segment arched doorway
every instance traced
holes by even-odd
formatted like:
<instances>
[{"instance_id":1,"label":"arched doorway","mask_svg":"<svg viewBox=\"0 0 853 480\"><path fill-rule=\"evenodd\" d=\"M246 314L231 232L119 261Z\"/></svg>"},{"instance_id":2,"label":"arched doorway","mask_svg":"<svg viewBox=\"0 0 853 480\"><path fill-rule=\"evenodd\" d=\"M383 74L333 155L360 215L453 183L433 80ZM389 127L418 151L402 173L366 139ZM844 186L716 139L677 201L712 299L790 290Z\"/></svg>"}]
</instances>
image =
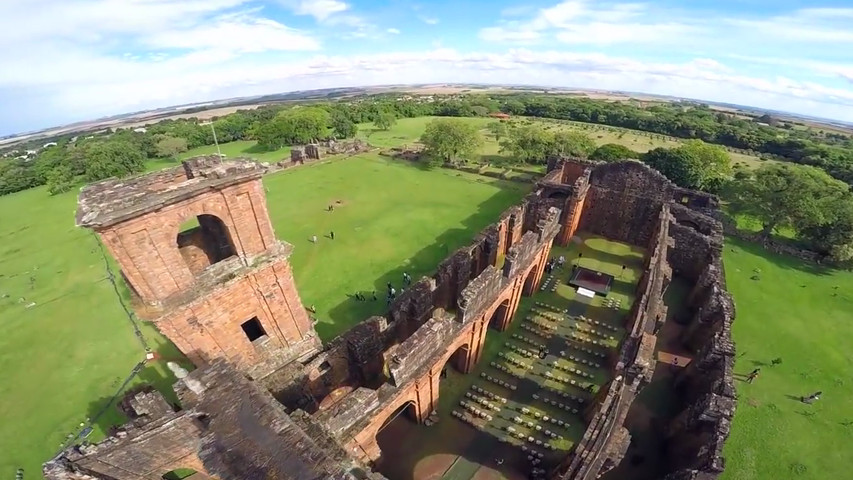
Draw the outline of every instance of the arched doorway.
<instances>
[{"instance_id":1,"label":"arched doorway","mask_svg":"<svg viewBox=\"0 0 853 480\"><path fill-rule=\"evenodd\" d=\"M419 448L420 427L416 422L417 413L414 401L408 401L392 412L377 431L376 436L376 441L382 454L376 464L380 472L391 478L404 478L407 468L400 465L398 459L406 456Z\"/></svg>"},{"instance_id":2,"label":"arched doorway","mask_svg":"<svg viewBox=\"0 0 853 480\"><path fill-rule=\"evenodd\" d=\"M509 318L510 300L506 298L494 311L489 321L490 327L500 331L505 330L509 324Z\"/></svg>"},{"instance_id":3,"label":"arched doorway","mask_svg":"<svg viewBox=\"0 0 853 480\"><path fill-rule=\"evenodd\" d=\"M466 344L457 348L447 359L442 367L441 374L441 379L447 378L449 373L449 367L452 365L457 372L462 373L467 373L469 367L467 364L469 350L469 346Z\"/></svg>"},{"instance_id":4,"label":"arched doorway","mask_svg":"<svg viewBox=\"0 0 853 480\"><path fill-rule=\"evenodd\" d=\"M536 284L536 279L538 275L538 265L530 270L527 275L524 282L523 289L523 294L529 296L535 294Z\"/></svg>"},{"instance_id":5,"label":"arched doorway","mask_svg":"<svg viewBox=\"0 0 853 480\"><path fill-rule=\"evenodd\" d=\"M176 239L176 243L181 255L190 271L195 275L197 275L211 265L236 255L236 250L227 228L223 221L218 216L207 214L201 214L186 221L180 226Z\"/></svg>"}]
</instances>

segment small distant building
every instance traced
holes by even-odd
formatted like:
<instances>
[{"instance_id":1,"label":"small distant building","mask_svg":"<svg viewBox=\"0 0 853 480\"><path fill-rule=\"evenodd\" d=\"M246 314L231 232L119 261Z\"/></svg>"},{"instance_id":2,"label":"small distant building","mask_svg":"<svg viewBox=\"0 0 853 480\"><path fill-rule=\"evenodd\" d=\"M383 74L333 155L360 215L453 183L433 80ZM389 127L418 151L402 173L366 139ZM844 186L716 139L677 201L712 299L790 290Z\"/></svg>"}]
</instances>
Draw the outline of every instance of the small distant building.
<instances>
[{"instance_id":1,"label":"small distant building","mask_svg":"<svg viewBox=\"0 0 853 480\"><path fill-rule=\"evenodd\" d=\"M495 118L502 120L510 119L510 115L505 113L499 112L496 113L493 113L489 115L490 117Z\"/></svg>"},{"instance_id":2,"label":"small distant building","mask_svg":"<svg viewBox=\"0 0 853 480\"><path fill-rule=\"evenodd\" d=\"M147 131L148 130L144 127L141 127L133 129L133 132L138 133L146 133Z\"/></svg>"},{"instance_id":3,"label":"small distant building","mask_svg":"<svg viewBox=\"0 0 853 480\"><path fill-rule=\"evenodd\" d=\"M45 144L44 143L43 148L44 148L53 147L51 146L55 146L58 144L55 142L49 142Z\"/></svg>"}]
</instances>

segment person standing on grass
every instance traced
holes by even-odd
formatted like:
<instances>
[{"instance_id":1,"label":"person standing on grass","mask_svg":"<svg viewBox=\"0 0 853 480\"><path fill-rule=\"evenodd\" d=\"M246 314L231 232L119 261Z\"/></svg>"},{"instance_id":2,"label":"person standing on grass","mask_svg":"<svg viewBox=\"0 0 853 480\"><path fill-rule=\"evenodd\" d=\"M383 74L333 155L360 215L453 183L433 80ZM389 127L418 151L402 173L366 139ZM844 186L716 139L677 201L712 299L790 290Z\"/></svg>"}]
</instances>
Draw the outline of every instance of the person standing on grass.
<instances>
[{"instance_id":1,"label":"person standing on grass","mask_svg":"<svg viewBox=\"0 0 853 480\"><path fill-rule=\"evenodd\" d=\"M801 398L801 402L808 404L812 404L819 399L822 394L822 391L818 391L806 397Z\"/></svg>"},{"instance_id":2,"label":"person standing on grass","mask_svg":"<svg viewBox=\"0 0 853 480\"><path fill-rule=\"evenodd\" d=\"M372 293L372 300L375 301L377 300L377 296L375 290Z\"/></svg>"},{"instance_id":3,"label":"person standing on grass","mask_svg":"<svg viewBox=\"0 0 853 480\"><path fill-rule=\"evenodd\" d=\"M317 243L317 236L315 235L314 234L311 238L312 243Z\"/></svg>"},{"instance_id":4,"label":"person standing on grass","mask_svg":"<svg viewBox=\"0 0 853 480\"><path fill-rule=\"evenodd\" d=\"M760 372L760 368L755 368L747 377L747 383L748 383L752 384L754 380L758 376Z\"/></svg>"},{"instance_id":5,"label":"person standing on grass","mask_svg":"<svg viewBox=\"0 0 853 480\"><path fill-rule=\"evenodd\" d=\"M335 235L334 231L330 231L330 235L329 233L330 239L334 240L335 236Z\"/></svg>"}]
</instances>

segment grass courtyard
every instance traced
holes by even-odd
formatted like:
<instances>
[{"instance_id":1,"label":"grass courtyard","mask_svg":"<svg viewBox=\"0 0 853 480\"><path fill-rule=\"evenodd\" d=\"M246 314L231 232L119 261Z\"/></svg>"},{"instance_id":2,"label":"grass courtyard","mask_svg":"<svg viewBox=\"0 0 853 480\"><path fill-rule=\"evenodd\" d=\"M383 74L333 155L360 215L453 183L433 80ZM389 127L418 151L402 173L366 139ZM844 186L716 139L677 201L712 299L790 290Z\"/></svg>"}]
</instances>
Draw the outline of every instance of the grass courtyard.
<instances>
[{"instance_id":1,"label":"grass courtyard","mask_svg":"<svg viewBox=\"0 0 853 480\"><path fill-rule=\"evenodd\" d=\"M382 472L392 480L414 480L422 478L442 478L448 480L466 480L474 478L527 478L519 475L530 470L528 455L542 454L540 467L548 468L560 461L581 437L585 429L582 411L592 399L595 391L609 380L604 356L617 348L625 333L622 323L633 301L634 290L642 272L643 254L641 249L591 236L584 236L584 242L567 248L552 248L551 258L565 255L567 262L563 268L544 275L541 287L532 297L524 297L510 327L504 332L489 330L482 359L469 374L463 376L448 366L449 376L442 381L438 412L442 421L433 426L418 426L402 417L392 422L380 433L379 440L383 453ZM578 296L566 282L571 275L570 260L576 259L579 252L583 253L581 266L619 277L622 263L628 266L607 297L597 296L593 299ZM537 355L541 347L549 352L543 360ZM485 470L501 476L483 476ZM495 458L501 458L506 461L498 466Z\"/></svg>"},{"instance_id":2,"label":"grass courtyard","mask_svg":"<svg viewBox=\"0 0 853 480\"><path fill-rule=\"evenodd\" d=\"M70 432L98 412L144 355L108 279L97 241L89 231L75 227L76 191L51 197L42 187L0 198L0 322L4 332L0 337L0 415L5 421L0 424L0 476L13 476L16 467L24 467L27 477L36 476L42 462L54 453ZM305 304L317 304L320 335L326 340L371 314L381 313L381 302L356 302L347 296L357 289L370 290L390 279L398 283L404 269L414 276L431 273L448 252L465 244L503 210L519 201L530 186L446 170L424 171L408 163L388 161L370 153L360 157L286 171L264 178L270 212L278 237L296 245L292 260L297 284ZM173 380L162 364L156 363L143 370L139 380L155 383L168 393ZM146 339L167 359L180 358L180 354L151 327L142 325ZM109 426L123 421L114 408L106 409L89 440L99 440ZM342 200L332 214L324 210L331 200ZM316 246L306 240L312 233L321 238ZM335 229L335 243L322 236Z\"/></svg>"}]
</instances>

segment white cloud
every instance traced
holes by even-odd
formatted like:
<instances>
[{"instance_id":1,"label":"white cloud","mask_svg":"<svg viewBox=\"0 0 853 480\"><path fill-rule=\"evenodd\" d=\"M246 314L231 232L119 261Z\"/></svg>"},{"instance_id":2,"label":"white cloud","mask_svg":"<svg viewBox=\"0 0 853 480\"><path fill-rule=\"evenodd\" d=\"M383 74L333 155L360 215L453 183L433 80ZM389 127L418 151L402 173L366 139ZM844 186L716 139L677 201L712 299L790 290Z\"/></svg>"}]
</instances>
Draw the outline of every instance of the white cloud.
<instances>
[{"instance_id":1,"label":"white cloud","mask_svg":"<svg viewBox=\"0 0 853 480\"><path fill-rule=\"evenodd\" d=\"M429 25L435 25L439 23L439 19L438 18L421 15L418 18L423 22Z\"/></svg>"},{"instance_id":2,"label":"white cloud","mask_svg":"<svg viewBox=\"0 0 853 480\"><path fill-rule=\"evenodd\" d=\"M325 20L334 14L348 10L350 8L347 3L337 0L301 0L295 7L295 13L299 15L308 15L312 16L319 21Z\"/></svg>"},{"instance_id":3,"label":"white cloud","mask_svg":"<svg viewBox=\"0 0 853 480\"><path fill-rule=\"evenodd\" d=\"M386 31L388 34L397 35L401 33L401 32L399 29L395 28L388 28Z\"/></svg>"},{"instance_id":4,"label":"white cloud","mask_svg":"<svg viewBox=\"0 0 853 480\"><path fill-rule=\"evenodd\" d=\"M497 26L482 28L478 36L485 41L521 44L530 44L542 41L549 37L568 44L584 44L605 45L625 43L662 43L671 41L678 36L689 35L696 30L695 26L674 21L660 20L661 16L650 14L646 5L631 3L607 4L593 4L586 0L569 0L537 11L525 21L505 21ZM513 16L519 16L520 10L512 10Z\"/></svg>"},{"instance_id":5,"label":"white cloud","mask_svg":"<svg viewBox=\"0 0 853 480\"><path fill-rule=\"evenodd\" d=\"M518 44L531 44L536 43L542 39L542 35L539 31L524 29L510 29L499 27L488 27L479 30L479 38L488 42L504 42Z\"/></svg>"},{"instance_id":6,"label":"white cloud","mask_svg":"<svg viewBox=\"0 0 853 480\"><path fill-rule=\"evenodd\" d=\"M813 8L799 10L786 14L763 19L728 19L727 24L745 30L750 30L755 34L765 36L766 40L775 42L784 41L828 43L853 43L853 8Z\"/></svg>"},{"instance_id":7,"label":"white cloud","mask_svg":"<svg viewBox=\"0 0 853 480\"><path fill-rule=\"evenodd\" d=\"M158 32L144 39L145 44L155 48L214 49L226 52L248 53L280 50L284 51L315 50L320 48L319 43L313 38L272 20L244 18L246 19L224 20L199 26L187 31L183 30L175 30Z\"/></svg>"}]
</instances>

